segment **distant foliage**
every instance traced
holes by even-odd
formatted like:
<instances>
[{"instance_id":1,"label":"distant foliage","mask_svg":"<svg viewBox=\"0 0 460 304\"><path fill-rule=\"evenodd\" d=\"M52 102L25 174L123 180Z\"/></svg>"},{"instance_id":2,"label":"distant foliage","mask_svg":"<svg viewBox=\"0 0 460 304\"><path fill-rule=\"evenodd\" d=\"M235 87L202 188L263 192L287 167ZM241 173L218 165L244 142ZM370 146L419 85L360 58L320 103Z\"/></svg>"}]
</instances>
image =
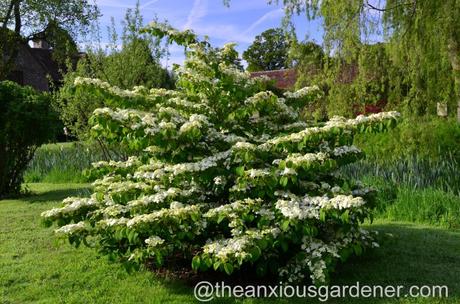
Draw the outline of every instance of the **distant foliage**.
<instances>
[{"instance_id":1,"label":"distant foliage","mask_svg":"<svg viewBox=\"0 0 460 304\"><path fill-rule=\"evenodd\" d=\"M84 78L75 79L75 88L105 99L107 107L96 109L91 118L91 133L93 137L128 147L138 154L122 162L99 162L94 165L94 174L100 178L94 183L94 194L88 198L71 197L64 200L62 207L45 211L42 215L46 223L58 225L57 233L66 237L75 245L83 243L123 263L128 269L137 268L147 262L157 267L169 267L185 261L196 271L221 271L230 275L236 271L251 271L261 275L275 275L287 282L311 280L317 284L327 282L335 264L378 244L369 232L358 226L372 215L373 191L335 175L336 169L363 157L363 153L351 144L356 133L383 131L394 126L399 116L397 112L383 113L349 120L337 117L319 126L309 127L299 116L300 108L322 95L318 87L313 87L287 93L283 99L264 89L264 79L250 78L248 73L240 71L235 64L235 51L232 44L218 50L194 38L192 44L186 44L191 32L184 34L156 22L146 31L167 36L188 46L187 56L184 65L176 70L178 76L177 90L135 88L131 91L121 90L99 80Z\"/></svg>"},{"instance_id":2,"label":"distant foliage","mask_svg":"<svg viewBox=\"0 0 460 304\"><path fill-rule=\"evenodd\" d=\"M57 125L57 114L52 110L49 96L35 91L29 87L22 87L10 81L0 82L0 197L8 195L19 194L21 183L23 179L23 174L37 147L53 138L56 132L55 127Z\"/></svg>"},{"instance_id":3,"label":"distant foliage","mask_svg":"<svg viewBox=\"0 0 460 304\"><path fill-rule=\"evenodd\" d=\"M278 28L276 29L270 29L265 31L259 35L256 36L254 41L247 50L243 52L243 58L248 62L247 71L256 71L277 70L287 68L289 67L288 55L289 45L290 45L287 34L283 29Z\"/></svg>"},{"instance_id":4,"label":"distant foliage","mask_svg":"<svg viewBox=\"0 0 460 304\"><path fill-rule=\"evenodd\" d=\"M56 95L56 107L59 111L62 120L72 134L82 140L86 140L89 128L88 123L89 118L94 110L108 105L104 96L92 94L74 87L73 83L77 77L87 77L100 79L111 85L123 89L132 88L136 86L142 86L148 88L172 88L176 85L173 74L161 65L160 60L166 56L166 50L161 44L160 39L139 32L143 25L143 19L139 7L139 2L136 7L126 11L120 38L113 19L109 29L110 45L105 49L95 47L89 49L84 57L80 60L76 70L65 75L64 84Z\"/></svg>"},{"instance_id":5,"label":"distant foliage","mask_svg":"<svg viewBox=\"0 0 460 304\"><path fill-rule=\"evenodd\" d=\"M366 101L359 95L366 92L374 94L376 100L384 92L391 104L403 107L409 113L420 115L436 113L436 106L438 102L446 103L452 116L456 114L456 109L460 104L460 29L458 22L460 15L460 2L456 0L435 1L399 0L373 1L337 1L273 0L268 3L275 4L283 4L286 22L294 15L303 15L310 19L320 19L324 29L323 42L326 54L334 54L335 60L331 65L339 74L343 63L359 65L360 70L365 69L373 75L384 75L383 82L376 78L369 78L366 85L361 84L358 97L360 101ZM383 38L383 43L374 44L377 36ZM380 57L380 61L374 60Z\"/></svg>"}]
</instances>

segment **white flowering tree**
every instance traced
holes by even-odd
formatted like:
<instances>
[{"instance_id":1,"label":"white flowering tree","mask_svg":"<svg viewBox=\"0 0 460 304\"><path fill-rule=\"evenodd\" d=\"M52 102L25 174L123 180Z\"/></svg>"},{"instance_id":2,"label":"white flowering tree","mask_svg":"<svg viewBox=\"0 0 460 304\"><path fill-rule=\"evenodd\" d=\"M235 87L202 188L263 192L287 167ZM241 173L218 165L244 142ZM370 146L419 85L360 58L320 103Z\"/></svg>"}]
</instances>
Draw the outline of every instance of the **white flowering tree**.
<instances>
[{"instance_id":1,"label":"white flowering tree","mask_svg":"<svg viewBox=\"0 0 460 304\"><path fill-rule=\"evenodd\" d=\"M58 223L57 233L65 236L77 246L82 242L123 263L128 267L140 267L148 262L164 268L179 260L186 261L197 271L222 271L228 274L246 269L255 271L259 274L275 273L288 282L299 281L310 278L316 283L325 283L336 263L377 244L370 234L358 225L371 215L373 192L341 178L336 172L339 167L360 159L364 154L351 144L355 133L383 131L394 126L400 114L394 112L382 113L354 119L335 118L321 125L310 126L299 118L300 107L322 96L317 86L286 93L283 99L265 89L265 80L251 77L234 66L237 55L231 44L221 49L214 49L204 42L198 42L192 32L178 32L164 25L153 24L146 31L187 45L187 55L184 65L176 70L178 77L177 90L135 88L131 91L122 90L97 80L80 78L75 80L75 88L103 96L111 107L97 109L91 119L92 136L128 147L136 155L123 162L101 162L94 164L94 174L99 177L94 183L94 194L89 198L70 197L63 201L63 206L42 213L46 223Z\"/></svg>"}]
</instances>

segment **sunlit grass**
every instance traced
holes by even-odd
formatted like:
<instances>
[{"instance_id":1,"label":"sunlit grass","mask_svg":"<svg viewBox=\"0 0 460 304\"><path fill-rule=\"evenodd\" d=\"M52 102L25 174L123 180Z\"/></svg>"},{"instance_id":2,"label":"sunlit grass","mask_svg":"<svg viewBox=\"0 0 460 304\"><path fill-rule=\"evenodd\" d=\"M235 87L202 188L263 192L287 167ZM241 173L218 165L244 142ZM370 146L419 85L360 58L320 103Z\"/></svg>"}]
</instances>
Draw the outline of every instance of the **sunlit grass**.
<instances>
[{"instance_id":1,"label":"sunlit grass","mask_svg":"<svg viewBox=\"0 0 460 304\"><path fill-rule=\"evenodd\" d=\"M193 287L182 281L165 280L146 270L129 274L119 265L107 262L106 258L99 258L96 251L83 247L76 249L65 243L57 243L52 228L44 228L40 223L40 213L59 204L60 200L70 195L87 195L91 192L88 184L32 184L28 186L33 194L18 200L0 200L0 298L3 303L194 303ZM332 300L327 303L460 303L460 231L406 223L394 223L383 220L378 220L369 227L384 233L388 232L395 235L380 248L339 267L332 280L331 284L351 285L357 283L371 285L448 285L451 297L447 300L431 299L354 299ZM284 299L279 301L272 299L248 299L244 300L226 299L217 302L230 303L236 302L253 303L318 303L302 299Z\"/></svg>"}]
</instances>

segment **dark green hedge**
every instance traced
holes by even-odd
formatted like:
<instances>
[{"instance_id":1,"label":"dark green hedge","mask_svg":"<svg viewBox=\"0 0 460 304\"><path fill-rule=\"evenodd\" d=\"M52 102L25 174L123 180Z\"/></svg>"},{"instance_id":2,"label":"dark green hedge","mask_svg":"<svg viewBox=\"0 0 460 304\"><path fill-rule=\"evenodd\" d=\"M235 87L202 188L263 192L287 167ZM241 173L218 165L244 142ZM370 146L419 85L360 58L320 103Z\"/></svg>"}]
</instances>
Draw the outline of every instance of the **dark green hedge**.
<instances>
[{"instance_id":1,"label":"dark green hedge","mask_svg":"<svg viewBox=\"0 0 460 304\"><path fill-rule=\"evenodd\" d=\"M28 87L23 87L11 81L4 81L0 83L0 197L17 194L20 192L20 188L23 177L23 174L37 147L53 138L56 133L58 124L58 117L51 107L51 98L49 94L39 93Z\"/></svg>"}]
</instances>

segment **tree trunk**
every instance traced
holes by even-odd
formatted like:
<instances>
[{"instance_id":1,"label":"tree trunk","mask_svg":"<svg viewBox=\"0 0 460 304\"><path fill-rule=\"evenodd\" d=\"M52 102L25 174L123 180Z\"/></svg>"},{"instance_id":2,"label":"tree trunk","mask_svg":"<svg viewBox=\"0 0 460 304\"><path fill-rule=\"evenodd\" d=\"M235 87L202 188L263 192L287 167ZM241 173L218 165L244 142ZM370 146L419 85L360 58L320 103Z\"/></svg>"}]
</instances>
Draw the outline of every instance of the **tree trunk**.
<instances>
[{"instance_id":1,"label":"tree trunk","mask_svg":"<svg viewBox=\"0 0 460 304\"><path fill-rule=\"evenodd\" d=\"M3 29L7 29L7 25L11 16L13 8L15 2L16 1L12 0L11 1L9 5L5 16L2 21L3 21L3 26L2 24Z\"/></svg>"},{"instance_id":2,"label":"tree trunk","mask_svg":"<svg viewBox=\"0 0 460 304\"><path fill-rule=\"evenodd\" d=\"M20 0L16 0L14 4L14 8L15 26L15 32L19 37L22 25L21 19L20 8Z\"/></svg>"},{"instance_id":3,"label":"tree trunk","mask_svg":"<svg viewBox=\"0 0 460 304\"><path fill-rule=\"evenodd\" d=\"M455 91L457 102L457 120L460 124L460 44L456 36L453 34L449 40L448 46L449 58L452 68L453 77L454 79Z\"/></svg>"}]
</instances>

